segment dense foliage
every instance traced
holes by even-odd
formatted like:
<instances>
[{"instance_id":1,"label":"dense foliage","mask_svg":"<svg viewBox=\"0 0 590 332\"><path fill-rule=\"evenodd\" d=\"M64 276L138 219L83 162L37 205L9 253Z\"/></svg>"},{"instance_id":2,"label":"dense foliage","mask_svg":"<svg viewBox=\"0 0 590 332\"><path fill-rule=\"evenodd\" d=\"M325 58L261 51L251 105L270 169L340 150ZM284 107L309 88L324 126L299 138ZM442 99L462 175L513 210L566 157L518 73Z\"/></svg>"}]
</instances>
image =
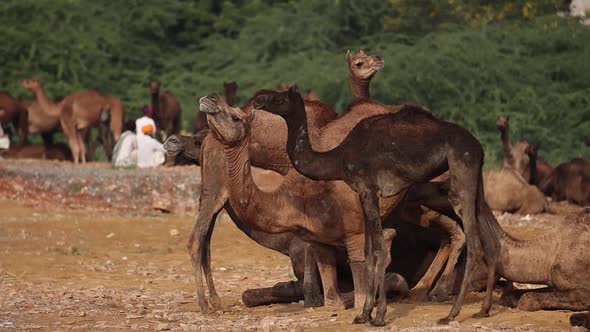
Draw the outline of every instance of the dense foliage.
<instances>
[{"instance_id":1,"label":"dense foliage","mask_svg":"<svg viewBox=\"0 0 590 332\"><path fill-rule=\"evenodd\" d=\"M437 115L464 125L480 139L486 148L488 162L497 163L501 152L495 118L501 114L510 114L513 138L522 138L542 145L540 155L554 163L575 157L590 157L590 149L582 141L590 135L590 28L556 15L566 5L563 1L531 0L504 1L432 0L424 1L402 0L313 0L299 1L277 0L179 0L171 1L149 0L108 1L104 0L5 0L0 2L0 57L2 61L0 88L25 99L31 95L17 84L21 78L33 76L41 79L50 96L62 96L76 90L93 87L121 97L127 108L128 117L138 116L137 106L150 102L145 82L152 78L162 80L163 88L176 93L183 107L184 128L188 129L196 111L196 97L221 89L223 81L237 80L241 102L259 88L274 88L278 82L297 82L302 89L313 89L325 101L342 111L349 99L344 55L347 49L363 49L383 55L387 67L374 78L371 88L374 98L385 103L418 102L431 108Z\"/></svg>"}]
</instances>

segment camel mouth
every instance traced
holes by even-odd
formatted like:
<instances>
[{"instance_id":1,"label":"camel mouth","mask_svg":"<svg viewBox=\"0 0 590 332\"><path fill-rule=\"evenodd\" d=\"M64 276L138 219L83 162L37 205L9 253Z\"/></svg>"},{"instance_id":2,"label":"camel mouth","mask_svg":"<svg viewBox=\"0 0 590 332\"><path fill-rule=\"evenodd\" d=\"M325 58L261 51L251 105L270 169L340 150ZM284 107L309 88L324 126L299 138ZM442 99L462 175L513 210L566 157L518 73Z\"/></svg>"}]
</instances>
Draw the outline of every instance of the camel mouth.
<instances>
[{"instance_id":1,"label":"camel mouth","mask_svg":"<svg viewBox=\"0 0 590 332\"><path fill-rule=\"evenodd\" d=\"M208 114L215 114L219 113L219 110L216 101L212 98L208 96L200 98L199 102L200 106L200 111L204 112Z\"/></svg>"},{"instance_id":2,"label":"camel mouth","mask_svg":"<svg viewBox=\"0 0 590 332\"><path fill-rule=\"evenodd\" d=\"M166 151L167 156L175 156L177 155L183 150L180 143L174 136L170 136L164 143L163 146Z\"/></svg>"},{"instance_id":3,"label":"camel mouth","mask_svg":"<svg viewBox=\"0 0 590 332\"><path fill-rule=\"evenodd\" d=\"M375 71L379 71L383 69L384 67L384 62L382 61L380 61L378 62L374 64L373 64L371 68Z\"/></svg>"}]
</instances>

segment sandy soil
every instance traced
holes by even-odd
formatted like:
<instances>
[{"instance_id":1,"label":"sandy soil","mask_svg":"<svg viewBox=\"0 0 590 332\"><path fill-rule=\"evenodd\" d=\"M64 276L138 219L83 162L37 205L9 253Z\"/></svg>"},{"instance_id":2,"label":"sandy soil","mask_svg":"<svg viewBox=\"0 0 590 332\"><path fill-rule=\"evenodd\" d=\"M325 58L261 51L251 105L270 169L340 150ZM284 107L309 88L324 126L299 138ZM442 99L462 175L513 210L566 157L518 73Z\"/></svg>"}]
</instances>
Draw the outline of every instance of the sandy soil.
<instances>
[{"instance_id":1,"label":"sandy soil","mask_svg":"<svg viewBox=\"0 0 590 332\"><path fill-rule=\"evenodd\" d=\"M481 294L470 294L457 323L447 327L436 327L433 322L447 314L452 303L430 303L390 302L386 319L387 327L380 329L351 325L354 310L331 311L324 308L304 308L302 303L246 308L241 301L241 292L247 288L271 286L277 282L292 279L292 273L286 257L259 246L242 234L225 215L221 215L213 236L212 250L214 277L226 310L200 315L194 301L192 269L185 245L194 217L132 210L109 205L93 195L79 196L75 193L55 195L44 186L35 187L33 192L28 192L30 183L20 177L0 175L0 329L45 331L68 330L158 330L191 331L199 330L330 331L368 330L376 331L405 330L412 331L431 330L468 331L507 330L556 331L569 330L569 312L561 311L524 312L495 305L490 318L473 319L469 316L479 310ZM526 237L548 227L561 216L547 215L531 218L503 214L498 219L511 231Z\"/></svg>"}]
</instances>

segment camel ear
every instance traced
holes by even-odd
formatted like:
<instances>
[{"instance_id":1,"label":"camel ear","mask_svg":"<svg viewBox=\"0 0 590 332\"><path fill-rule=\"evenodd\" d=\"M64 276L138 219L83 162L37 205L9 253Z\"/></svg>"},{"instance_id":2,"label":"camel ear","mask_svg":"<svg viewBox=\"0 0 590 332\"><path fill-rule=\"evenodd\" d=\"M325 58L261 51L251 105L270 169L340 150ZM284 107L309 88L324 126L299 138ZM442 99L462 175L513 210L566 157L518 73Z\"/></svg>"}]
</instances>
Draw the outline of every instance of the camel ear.
<instances>
[{"instance_id":1,"label":"camel ear","mask_svg":"<svg viewBox=\"0 0 590 332\"><path fill-rule=\"evenodd\" d=\"M295 96L298 92L298 88L296 84L295 84L290 87L289 86L288 92L288 96L290 97Z\"/></svg>"},{"instance_id":2,"label":"camel ear","mask_svg":"<svg viewBox=\"0 0 590 332\"><path fill-rule=\"evenodd\" d=\"M352 55L350 50L347 50L346 58L349 64L352 60Z\"/></svg>"},{"instance_id":3,"label":"camel ear","mask_svg":"<svg viewBox=\"0 0 590 332\"><path fill-rule=\"evenodd\" d=\"M361 49L360 49L357 55L362 56L366 56L365 52Z\"/></svg>"}]
</instances>

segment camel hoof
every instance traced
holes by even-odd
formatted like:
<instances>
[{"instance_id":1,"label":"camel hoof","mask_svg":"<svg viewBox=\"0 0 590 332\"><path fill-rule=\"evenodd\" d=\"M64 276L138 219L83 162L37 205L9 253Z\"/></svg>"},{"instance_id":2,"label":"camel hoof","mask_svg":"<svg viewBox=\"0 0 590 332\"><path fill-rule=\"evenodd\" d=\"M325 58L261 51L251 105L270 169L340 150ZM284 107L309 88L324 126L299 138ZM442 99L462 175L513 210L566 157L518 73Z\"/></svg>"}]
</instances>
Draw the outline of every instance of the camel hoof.
<instances>
[{"instance_id":1,"label":"camel hoof","mask_svg":"<svg viewBox=\"0 0 590 332\"><path fill-rule=\"evenodd\" d=\"M209 309L208 306L207 302L203 300L199 300L198 302L200 309L201 313L203 314L207 314Z\"/></svg>"},{"instance_id":2,"label":"camel hoof","mask_svg":"<svg viewBox=\"0 0 590 332\"><path fill-rule=\"evenodd\" d=\"M367 324L367 325L375 327L380 327L385 326L385 323L383 318L374 318L376 319L371 319Z\"/></svg>"},{"instance_id":3,"label":"camel hoof","mask_svg":"<svg viewBox=\"0 0 590 332\"><path fill-rule=\"evenodd\" d=\"M408 299L412 302L423 302L426 300L427 296L427 290L423 288L418 289L414 288L409 292Z\"/></svg>"},{"instance_id":4,"label":"camel hoof","mask_svg":"<svg viewBox=\"0 0 590 332\"><path fill-rule=\"evenodd\" d=\"M321 296L309 295L308 296L304 296L304 307L306 308L315 307L319 307L323 305L323 299Z\"/></svg>"},{"instance_id":5,"label":"camel hoof","mask_svg":"<svg viewBox=\"0 0 590 332\"><path fill-rule=\"evenodd\" d=\"M440 291L430 292L429 297L430 301L437 302L443 302L448 301L450 297L449 298L448 292Z\"/></svg>"},{"instance_id":6,"label":"camel hoof","mask_svg":"<svg viewBox=\"0 0 590 332\"><path fill-rule=\"evenodd\" d=\"M570 325L575 326L590 326L590 325L587 324L587 317L586 319L587 314L583 313L584 314L574 314L571 316L570 317Z\"/></svg>"},{"instance_id":7,"label":"camel hoof","mask_svg":"<svg viewBox=\"0 0 590 332\"><path fill-rule=\"evenodd\" d=\"M361 313L354 318L353 323L354 324L364 324L372 320L370 316L371 315L366 315Z\"/></svg>"},{"instance_id":8,"label":"camel hoof","mask_svg":"<svg viewBox=\"0 0 590 332\"><path fill-rule=\"evenodd\" d=\"M472 318L483 318L488 317L490 316L488 312L479 312L474 314L473 313Z\"/></svg>"},{"instance_id":9,"label":"camel hoof","mask_svg":"<svg viewBox=\"0 0 590 332\"><path fill-rule=\"evenodd\" d=\"M454 320L448 317L445 318L439 319L437 322L438 325L449 325L450 322Z\"/></svg>"},{"instance_id":10,"label":"camel hoof","mask_svg":"<svg viewBox=\"0 0 590 332\"><path fill-rule=\"evenodd\" d=\"M213 308L217 310L221 310L222 308L222 304L221 300L219 296L214 296L209 298L209 302Z\"/></svg>"}]
</instances>

